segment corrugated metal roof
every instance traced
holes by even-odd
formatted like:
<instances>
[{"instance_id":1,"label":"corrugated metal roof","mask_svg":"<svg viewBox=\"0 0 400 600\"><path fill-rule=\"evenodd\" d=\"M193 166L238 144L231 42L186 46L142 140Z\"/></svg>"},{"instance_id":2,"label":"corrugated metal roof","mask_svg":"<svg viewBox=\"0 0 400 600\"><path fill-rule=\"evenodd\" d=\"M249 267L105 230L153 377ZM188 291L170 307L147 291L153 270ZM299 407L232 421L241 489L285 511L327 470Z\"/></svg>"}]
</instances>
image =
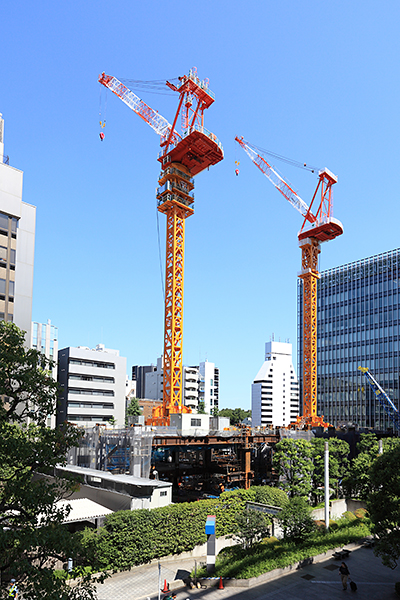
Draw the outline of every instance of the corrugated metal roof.
<instances>
[{"instance_id":1,"label":"corrugated metal roof","mask_svg":"<svg viewBox=\"0 0 400 600\"><path fill-rule=\"evenodd\" d=\"M69 505L71 506L71 510L64 523L82 521L103 517L113 513L113 511L87 498L76 498L78 499L65 500L61 500L56 503L57 508L63 508Z\"/></svg>"},{"instance_id":2,"label":"corrugated metal roof","mask_svg":"<svg viewBox=\"0 0 400 600\"><path fill-rule=\"evenodd\" d=\"M107 471L102 471L74 465L59 466L59 464L56 468L61 470L78 474L110 481L123 483L133 485L139 487L147 487L160 488L173 486L171 482L137 477L132 475L118 474L113 474Z\"/></svg>"}]
</instances>

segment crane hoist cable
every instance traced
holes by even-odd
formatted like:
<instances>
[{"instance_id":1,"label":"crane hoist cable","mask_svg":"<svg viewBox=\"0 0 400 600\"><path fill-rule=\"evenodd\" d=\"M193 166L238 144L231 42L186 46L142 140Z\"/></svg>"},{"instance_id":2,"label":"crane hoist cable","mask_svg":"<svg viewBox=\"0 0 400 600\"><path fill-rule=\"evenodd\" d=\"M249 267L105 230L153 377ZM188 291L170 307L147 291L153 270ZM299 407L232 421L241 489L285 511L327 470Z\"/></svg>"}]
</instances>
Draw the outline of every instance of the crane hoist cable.
<instances>
[{"instance_id":1,"label":"crane hoist cable","mask_svg":"<svg viewBox=\"0 0 400 600\"><path fill-rule=\"evenodd\" d=\"M279 154L263 148L254 145L246 142L247 145L258 153L261 154L265 154L295 167L310 171L312 173L320 171L321 169L317 167L309 165L306 163L294 160Z\"/></svg>"}]
</instances>

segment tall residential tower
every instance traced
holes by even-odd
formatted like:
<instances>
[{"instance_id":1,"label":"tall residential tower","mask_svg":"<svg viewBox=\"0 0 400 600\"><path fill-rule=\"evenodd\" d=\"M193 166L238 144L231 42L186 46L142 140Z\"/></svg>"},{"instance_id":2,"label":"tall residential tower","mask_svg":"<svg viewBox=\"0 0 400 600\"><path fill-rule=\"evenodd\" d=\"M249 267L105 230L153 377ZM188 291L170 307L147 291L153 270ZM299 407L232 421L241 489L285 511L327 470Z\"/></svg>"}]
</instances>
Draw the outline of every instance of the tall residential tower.
<instances>
[{"instance_id":1,"label":"tall residential tower","mask_svg":"<svg viewBox=\"0 0 400 600\"><path fill-rule=\"evenodd\" d=\"M292 362L292 344L272 341L265 344L265 360L254 380L252 386L252 425L264 427L272 426L287 426L294 421L299 413L299 394L297 378Z\"/></svg>"}]
</instances>

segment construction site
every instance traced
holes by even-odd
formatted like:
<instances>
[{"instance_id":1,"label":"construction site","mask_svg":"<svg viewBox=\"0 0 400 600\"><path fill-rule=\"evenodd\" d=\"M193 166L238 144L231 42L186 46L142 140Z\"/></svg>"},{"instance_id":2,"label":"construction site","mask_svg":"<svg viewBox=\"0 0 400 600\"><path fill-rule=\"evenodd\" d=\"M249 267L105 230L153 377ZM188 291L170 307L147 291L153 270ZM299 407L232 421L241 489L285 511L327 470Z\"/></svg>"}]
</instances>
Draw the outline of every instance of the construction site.
<instances>
[{"instance_id":1,"label":"construction site","mask_svg":"<svg viewBox=\"0 0 400 600\"><path fill-rule=\"evenodd\" d=\"M309 439L314 435L338 435L317 411L317 283L319 278L318 261L322 243L333 240L343 234L343 226L333 215L332 187L338 180L328 169L319 170L317 186L309 206L267 161L261 150L238 136L234 139L257 167L284 197L302 216L302 225L297 237L301 253L300 277L302 288L303 365L300 415L287 427L232 427L222 419L194 413L182 402L182 377L185 220L194 214L194 176L218 163L224 158L222 146L217 137L204 127L204 111L212 105L215 99L206 79L200 81L194 68L180 78L178 84L166 82L167 87L178 94L178 105L172 124L136 96L133 91L113 76L102 73L98 81L119 98L160 136L160 151L158 158L161 168L156 195L158 211L166 215L165 297L164 310L163 395L162 404L156 407L144 425L135 425L114 431L100 426L86 431L79 447L69 452L68 465L172 483L172 501L193 501L201 498L217 496L224 491L238 487L247 489L254 484L262 485L273 481L272 458L275 444L285 437ZM398 425L397 410L382 389L379 400ZM378 383L364 369L364 374L376 393ZM105 140L102 128L99 139ZM351 434L355 445L355 430Z\"/></svg>"}]
</instances>

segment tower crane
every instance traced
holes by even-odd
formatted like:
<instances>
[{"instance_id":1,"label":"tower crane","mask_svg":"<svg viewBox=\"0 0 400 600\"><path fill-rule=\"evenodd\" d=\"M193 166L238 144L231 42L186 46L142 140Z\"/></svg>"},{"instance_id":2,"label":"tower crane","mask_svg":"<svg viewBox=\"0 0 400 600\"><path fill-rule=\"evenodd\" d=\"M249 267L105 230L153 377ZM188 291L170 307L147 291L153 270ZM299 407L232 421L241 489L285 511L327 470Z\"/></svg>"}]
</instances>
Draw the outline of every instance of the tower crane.
<instances>
[{"instance_id":1,"label":"tower crane","mask_svg":"<svg viewBox=\"0 0 400 600\"><path fill-rule=\"evenodd\" d=\"M207 79L202 80L198 78L196 68L192 68L187 75L179 77L179 85L166 81L168 87L179 94L178 107L172 124L145 103L118 79L103 72L97 81L115 94L132 110L146 122L160 137L161 150L158 157L161 167L156 195L158 211L165 214L167 219L166 230L165 314L164 325L163 378L163 404L153 410L151 425L170 425L170 415L174 413L191 412L182 402L182 362L183 328L184 264L185 220L194 213L194 176L223 159L223 148L216 136L204 127L204 112L214 101L215 96L209 88ZM181 133L175 130L179 115L181 116Z\"/></svg>"},{"instance_id":2,"label":"tower crane","mask_svg":"<svg viewBox=\"0 0 400 600\"><path fill-rule=\"evenodd\" d=\"M241 137L236 136L235 139L248 155L253 162L278 190L300 213L304 219L298 237L302 255L302 267L299 277L303 282L303 415L298 417L294 426L301 428L308 428L318 426L326 426L323 416L317 416L317 282L319 278L318 263L318 256L320 252L320 243L334 239L343 233L343 227L340 221L333 217L333 206L332 187L337 181L337 177L326 168L319 172L319 180L309 207L292 188L267 161L260 150L246 141Z\"/></svg>"}]
</instances>

